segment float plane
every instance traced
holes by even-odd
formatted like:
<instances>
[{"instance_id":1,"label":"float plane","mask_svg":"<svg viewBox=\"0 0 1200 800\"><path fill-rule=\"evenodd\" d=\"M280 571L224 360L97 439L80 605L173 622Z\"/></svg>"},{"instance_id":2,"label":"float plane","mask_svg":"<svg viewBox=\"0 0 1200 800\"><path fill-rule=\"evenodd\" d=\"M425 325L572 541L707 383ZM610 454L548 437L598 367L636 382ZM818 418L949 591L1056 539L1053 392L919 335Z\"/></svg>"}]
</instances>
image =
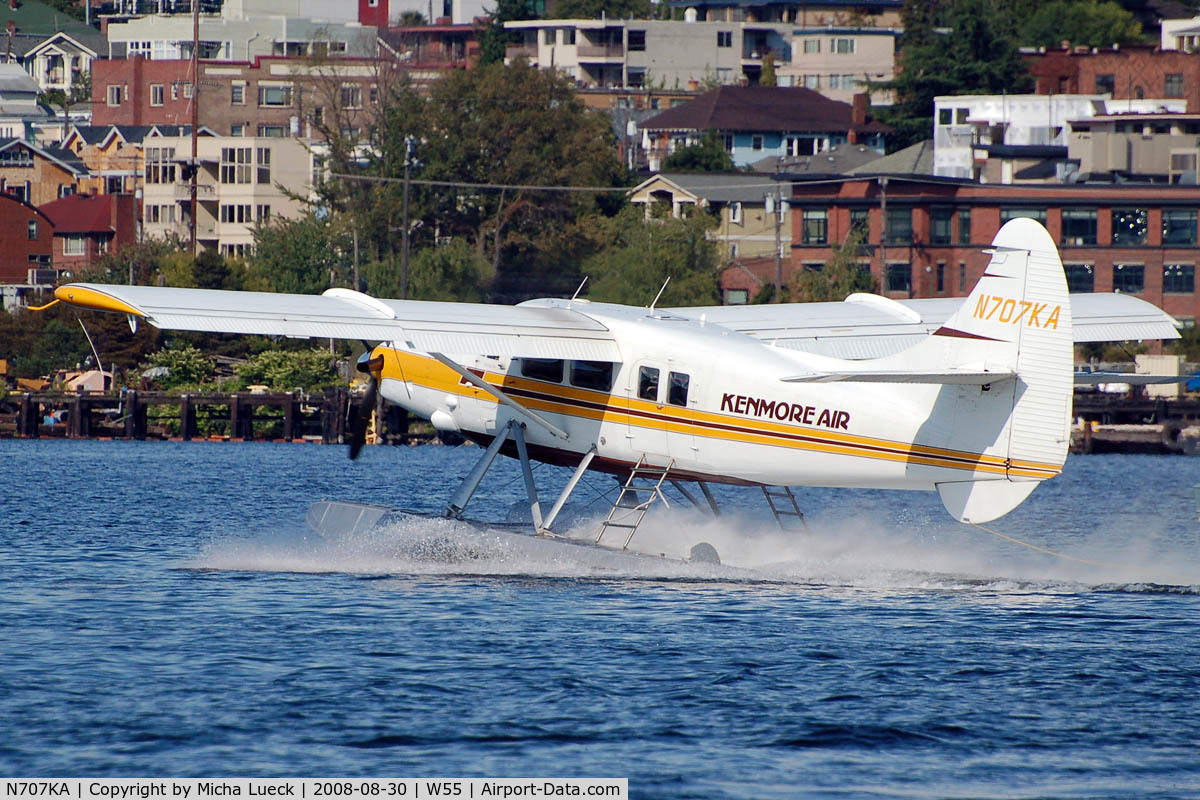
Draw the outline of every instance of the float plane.
<instances>
[{"instance_id":1,"label":"float plane","mask_svg":"<svg viewBox=\"0 0 1200 800\"><path fill-rule=\"evenodd\" d=\"M956 520L980 524L1004 515L1062 469L1068 449L1073 387L1073 347L1077 342L1178 337L1174 320L1149 303L1121 294L1068 294L1062 263L1049 232L1032 219L1014 219L1003 226L988 249L990 264L967 298L900 300L855 293L842 302L656 309L568 299L538 299L512 306L380 299L341 287L303 295L75 283L57 288L56 299L81 308L120 313L164 329L358 340L374 343L358 364L370 377L368 396L358 408L373 411L375 394L431 421L440 431L455 431L485 447L479 462L453 494L445 514L459 519L498 453L517 457L523 466L534 535L550 539L555 518L587 470L616 474L623 487L596 539L627 549L643 513L669 482L700 507L718 512L709 483L762 487L773 510L802 515L788 486L935 490ZM547 512L542 508L529 464L533 460L576 468L566 488ZM377 507L317 504L313 514L382 514ZM352 420L351 457L362 445L365 417Z\"/></svg>"}]
</instances>

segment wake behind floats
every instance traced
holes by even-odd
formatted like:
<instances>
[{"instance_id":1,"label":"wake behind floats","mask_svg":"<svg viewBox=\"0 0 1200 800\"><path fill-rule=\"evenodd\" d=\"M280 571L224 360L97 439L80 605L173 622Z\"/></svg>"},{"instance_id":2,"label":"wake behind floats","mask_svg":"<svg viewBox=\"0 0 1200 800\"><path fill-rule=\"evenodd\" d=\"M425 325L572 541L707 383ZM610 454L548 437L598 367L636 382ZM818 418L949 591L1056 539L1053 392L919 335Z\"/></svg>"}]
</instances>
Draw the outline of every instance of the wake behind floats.
<instances>
[{"instance_id":1,"label":"wake behind floats","mask_svg":"<svg viewBox=\"0 0 1200 800\"><path fill-rule=\"evenodd\" d=\"M621 505L645 510L667 483L697 486L715 511L708 482L767 487L807 486L937 490L948 512L960 521L981 523L997 518L1019 505L1040 482L1060 473L1068 449L1074 343L1093 337L1172 338L1177 335L1171 318L1143 301L1121 295L1068 295L1063 268L1051 235L1036 221L1015 218L996 233L985 272L967 299L897 301L857 294L845 302L658 310L577 300L542 299L514 306L387 300L336 288L317 296L78 284L57 288L55 297L80 307L124 313L165 329L356 339L379 342L359 363L371 376L370 392L488 447L449 503L448 515L460 516L497 454L516 456L523 465L535 533L546 535L584 471L603 471L624 478ZM576 468L566 490L544 515L530 468L531 459ZM1072 306L1087 310L1087 325L1075 330ZM356 421L351 452L356 453L365 420ZM604 526L623 527L614 508Z\"/></svg>"}]
</instances>

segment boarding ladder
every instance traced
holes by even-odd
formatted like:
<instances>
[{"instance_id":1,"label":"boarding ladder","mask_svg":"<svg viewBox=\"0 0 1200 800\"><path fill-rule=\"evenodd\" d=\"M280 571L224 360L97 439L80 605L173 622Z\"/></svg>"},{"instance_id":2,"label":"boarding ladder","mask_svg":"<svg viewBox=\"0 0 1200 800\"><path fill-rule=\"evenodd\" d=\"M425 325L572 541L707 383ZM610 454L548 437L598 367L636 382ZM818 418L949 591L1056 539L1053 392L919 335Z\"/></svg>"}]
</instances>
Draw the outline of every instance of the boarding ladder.
<instances>
[{"instance_id":1,"label":"boarding ladder","mask_svg":"<svg viewBox=\"0 0 1200 800\"><path fill-rule=\"evenodd\" d=\"M786 486L765 486L761 487L765 498L769 507L781 529L786 530L803 530L808 533L808 527L802 513L790 488Z\"/></svg>"},{"instance_id":2,"label":"boarding ladder","mask_svg":"<svg viewBox=\"0 0 1200 800\"><path fill-rule=\"evenodd\" d=\"M662 490L663 484L667 479L674 462L673 458L665 467L657 467L646 464L646 454L642 454L630 473L600 530L596 540L598 545L609 528L626 529L628 533L621 549L628 549L629 544L651 505L659 498L669 508L670 504ZM644 501L638 502L639 492L649 492L649 496ZM623 512L622 516L618 517L618 512Z\"/></svg>"}]
</instances>

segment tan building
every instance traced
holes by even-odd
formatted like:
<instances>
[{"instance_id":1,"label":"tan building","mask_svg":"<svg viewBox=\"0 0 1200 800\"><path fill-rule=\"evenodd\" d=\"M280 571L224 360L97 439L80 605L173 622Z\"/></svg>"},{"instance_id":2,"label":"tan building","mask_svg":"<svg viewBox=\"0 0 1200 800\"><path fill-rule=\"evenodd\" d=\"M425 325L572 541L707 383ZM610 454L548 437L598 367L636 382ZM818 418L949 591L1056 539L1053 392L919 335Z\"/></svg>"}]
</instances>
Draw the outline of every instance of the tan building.
<instances>
[{"instance_id":1,"label":"tan building","mask_svg":"<svg viewBox=\"0 0 1200 800\"><path fill-rule=\"evenodd\" d=\"M723 260L727 262L743 258L770 257L775 254L777 240L786 255L791 241L791 215L771 213L775 206L774 195L781 185L768 176L750 173L735 174L719 173L659 173L630 190L630 202L645 206L647 215L651 215L651 206L660 203L669 207L673 216L680 216L688 208L703 208L719 217L719 226L709 235L720 243Z\"/></svg>"},{"instance_id":2,"label":"tan building","mask_svg":"<svg viewBox=\"0 0 1200 800\"><path fill-rule=\"evenodd\" d=\"M204 135L198 139L196 238L200 248L214 248L226 256L239 256L252 250L254 226L276 216L296 217L302 214L306 205L294 197L307 197L311 189L312 157L309 143L298 139L266 137L232 137ZM185 178L191 152L190 136L148 136L144 141L145 152L143 210L144 228L146 237L189 239L191 212L190 182Z\"/></svg>"},{"instance_id":3,"label":"tan building","mask_svg":"<svg viewBox=\"0 0 1200 800\"><path fill-rule=\"evenodd\" d=\"M1200 114L1110 114L1071 122L1068 143L1068 158L1078 162L1080 174L1111 173L1143 177L1172 183L1197 184L1197 164L1200 157Z\"/></svg>"},{"instance_id":4,"label":"tan building","mask_svg":"<svg viewBox=\"0 0 1200 800\"><path fill-rule=\"evenodd\" d=\"M35 206L40 206L79 191L82 181L85 189L89 172L85 164L69 151L41 146L25 140L12 138L6 139L0 138L0 192L7 193Z\"/></svg>"},{"instance_id":5,"label":"tan building","mask_svg":"<svg viewBox=\"0 0 1200 800\"><path fill-rule=\"evenodd\" d=\"M791 62L776 66L777 84L781 86L799 86L817 91L831 99L850 103L855 94L867 91L866 83L892 80L895 75L895 58L898 38L901 32L897 29L853 28L800 28L791 33ZM875 92L870 95L875 105L890 105L894 100L891 92Z\"/></svg>"}]
</instances>

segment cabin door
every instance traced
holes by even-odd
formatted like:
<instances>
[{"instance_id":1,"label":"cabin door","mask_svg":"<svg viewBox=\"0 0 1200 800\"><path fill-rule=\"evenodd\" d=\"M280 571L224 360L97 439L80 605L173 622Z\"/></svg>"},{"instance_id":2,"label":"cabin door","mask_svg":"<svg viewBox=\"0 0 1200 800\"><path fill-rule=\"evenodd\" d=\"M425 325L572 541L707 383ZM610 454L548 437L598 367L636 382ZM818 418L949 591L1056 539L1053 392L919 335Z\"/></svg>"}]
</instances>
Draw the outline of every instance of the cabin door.
<instances>
[{"instance_id":1,"label":"cabin door","mask_svg":"<svg viewBox=\"0 0 1200 800\"><path fill-rule=\"evenodd\" d=\"M648 462L664 466L669 459L668 453L667 428L668 417L664 408L669 370L665 362L647 360L634 364L629 374L629 384L626 388L629 406L629 411L626 437L635 461L639 455L646 454Z\"/></svg>"}]
</instances>

